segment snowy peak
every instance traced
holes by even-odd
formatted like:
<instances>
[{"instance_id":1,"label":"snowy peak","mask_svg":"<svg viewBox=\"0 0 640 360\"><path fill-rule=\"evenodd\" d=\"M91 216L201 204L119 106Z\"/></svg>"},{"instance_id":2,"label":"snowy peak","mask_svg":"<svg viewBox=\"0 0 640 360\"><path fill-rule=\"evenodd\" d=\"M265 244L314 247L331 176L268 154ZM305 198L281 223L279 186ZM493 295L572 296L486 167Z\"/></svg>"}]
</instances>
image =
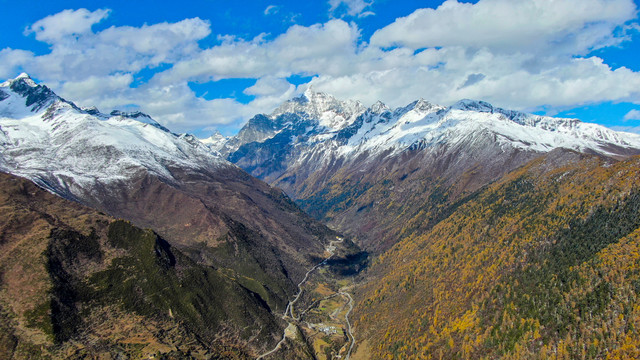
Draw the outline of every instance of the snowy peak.
<instances>
[{"instance_id":1,"label":"snowy peak","mask_svg":"<svg viewBox=\"0 0 640 360\"><path fill-rule=\"evenodd\" d=\"M438 106L434 105L427 101L422 98L418 99L420 100L415 101L408 106L412 107L412 108L417 111L426 112L431 110Z\"/></svg>"},{"instance_id":2,"label":"snowy peak","mask_svg":"<svg viewBox=\"0 0 640 360\"><path fill-rule=\"evenodd\" d=\"M423 118L429 114L438 111L446 109L441 106L431 104L423 99L418 100L413 102L404 107L400 107L393 110L393 118L400 120L406 120L405 117L410 116L413 121Z\"/></svg>"},{"instance_id":3,"label":"snowy peak","mask_svg":"<svg viewBox=\"0 0 640 360\"><path fill-rule=\"evenodd\" d=\"M224 148L228 138L223 135L218 131L217 131L209 137L202 139L198 139L200 142L209 148L217 152L221 152Z\"/></svg>"},{"instance_id":4,"label":"snowy peak","mask_svg":"<svg viewBox=\"0 0 640 360\"><path fill-rule=\"evenodd\" d=\"M33 87L39 86L32 80L32 79L28 74L23 72L20 75L13 79L8 80L0 84L0 87L9 87L14 83L18 82L22 82L28 86Z\"/></svg>"},{"instance_id":5,"label":"snowy peak","mask_svg":"<svg viewBox=\"0 0 640 360\"><path fill-rule=\"evenodd\" d=\"M61 99L51 90L47 86L37 84L25 73L23 73L16 78L3 82L0 86L0 101L6 101L13 103L11 107L20 106L27 109L31 112L36 112L46 108L55 102ZM17 111L22 114L25 111ZM2 116L1 111L0 116Z\"/></svg>"},{"instance_id":6,"label":"snowy peak","mask_svg":"<svg viewBox=\"0 0 640 360\"><path fill-rule=\"evenodd\" d=\"M471 111L482 112L486 112L490 113L494 111L494 107L490 104L486 102L482 101L468 99L464 99L457 102L450 108L454 110Z\"/></svg>"},{"instance_id":7,"label":"snowy peak","mask_svg":"<svg viewBox=\"0 0 640 360\"><path fill-rule=\"evenodd\" d=\"M110 116L119 120L126 119L130 119L135 120L144 124L148 124L164 131L169 132L171 131L160 124L148 115L139 111L131 112L125 112L117 110L113 110L110 114Z\"/></svg>"},{"instance_id":8,"label":"snowy peak","mask_svg":"<svg viewBox=\"0 0 640 360\"><path fill-rule=\"evenodd\" d=\"M36 84L23 76L4 83L0 90L3 94L0 103L0 170L29 178L55 192L67 197L80 196L84 190L100 184L123 181L140 172L150 173L169 181L173 179L172 168L194 171L214 171L222 166L232 166L216 153L196 139L175 135L144 113L115 111L106 116L96 108L80 108L60 98L45 86Z\"/></svg>"},{"instance_id":9,"label":"snowy peak","mask_svg":"<svg viewBox=\"0 0 640 360\"><path fill-rule=\"evenodd\" d=\"M88 114L96 116L103 116L105 115L101 113L97 107L93 106L89 107L83 107L80 109Z\"/></svg>"},{"instance_id":10,"label":"snowy peak","mask_svg":"<svg viewBox=\"0 0 640 360\"><path fill-rule=\"evenodd\" d=\"M293 146L302 158L308 157L305 152L316 154L323 153L320 161L329 162L335 157L357 158L362 153L374 154L389 151L396 153L415 148L427 149L439 146L464 148L467 143L481 143L490 139L500 147L539 152L547 152L557 148L567 148L582 152L592 152L610 156L624 156L640 153L640 135L617 132L596 124L584 123L576 119L566 119L535 115L499 108L483 101L464 99L449 107L432 104L422 98L405 106L392 109L379 101L366 109L358 102L343 102L327 94L307 90L304 94L283 104L271 116L259 115L248 122L236 137L232 137L226 144L226 154L232 153L245 144L253 143L273 150ZM471 148L464 151L476 151Z\"/></svg>"},{"instance_id":11,"label":"snowy peak","mask_svg":"<svg viewBox=\"0 0 640 360\"><path fill-rule=\"evenodd\" d=\"M201 142L207 144L217 144L223 141L227 138L218 131L214 132L210 137L202 139L200 139Z\"/></svg>"},{"instance_id":12,"label":"snowy peak","mask_svg":"<svg viewBox=\"0 0 640 360\"><path fill-rule=\"evenodd\" d=\"M292 99L286 102L276 109L270 116L273 119L284 114L294 113L300 116L318 120L320 124L334 131L341 129L353 122L354 117L365 111L365 107L360 102L351 100L341 101L328 94L314 91L310 86L301 96Z\"/></svg>"},{"instance_id":13,"label":"snowy peak","mask_svg":"<svg viewBox=\"0 0 640 360\"><path fill-rule=\"evenodd\" d=\"M464 126L479 129L486 129L497 135L499 141L521 149L542 152L550 151L556 148L567 148L582 152L593 152L611 156L622 156L638 153L640 148L640 136L635 134L618 132L597 124L582 122L578 119L560 118L536 115L495 107L486 102L465 99L458 102L448 109L444 118L451 120L458 123L458 128L463 130Z\"/></svg>"},{"instance_id":14,"label":"snowy peak","mask_svg":"<svg viewBox=\"0 0 640 360\"><path fill-rule=\"evenodd\" d=\"M7 80L0 85L0 117L12 118L14 119L26 117L47 110L52 116L54 110L59 112L63 108L70 108L78 112L93 116L99 119L106 120L112 118L115 120L122 120L129 119L153 126L164 131L169 132L170 131L146 114L139 111L129 112L114 110L109 114L101 113L95 106L83 108L77 107L74 103L61 98L45 85L41 85L32 80L28 74L23 73L14 79ZM56 103L55 110L52 106Z\"/></svg>"},{"instance_id":15,"label":"snowy peak","mask_svg":"<svg viewBox=\"0 0 640 360\"><path fill-rule=\"evenodd\" d=\"M387 105L380 101L378 101L375 103L368 109L370 113L377 114L381 114L386 112L390 112L391 110Z\"/></svg>"},{"instance_id":16,"label":"snowy peak","mask_svg":"<svg viewBox=\"0 0 640 360\"><path fill-rule=\"evenodd\" d=\"M574 128L582 122L577 119L552 117L529 114L523 112L495 107L489 103L482 101L464 99L451 106L448 111L458 111L462 113L483 113L488 114L496 114L503 115L499 118L505 118L523 126L538 127L553 131L554 130L561 127L566 128Z\"/></svg>"},{"instance_id":17,"label":"snowy peak","mask_svg":"<svg viewBox=\"0 0 640 360\"><path fill-rule=\"evenodd\" d=\"M483 118L494 118L500 121L509 121L521 126L538 128L549 132L564 131L577 131L576 128L589 128L594 127L600 129L595 133L600 133L604 132L612 134L617 132L599 125L583 123L577 119L560 118L529 114L520 111L508 110L494 106L484 101L471 100L465 99L456 103L446 110L451 113L455 113L454 117L461 119L468 119L480 117ZM589 137L593 134L583 134L582 137ZM477 114L473 116L470 114Z\"/></svg>"}]
</instances>

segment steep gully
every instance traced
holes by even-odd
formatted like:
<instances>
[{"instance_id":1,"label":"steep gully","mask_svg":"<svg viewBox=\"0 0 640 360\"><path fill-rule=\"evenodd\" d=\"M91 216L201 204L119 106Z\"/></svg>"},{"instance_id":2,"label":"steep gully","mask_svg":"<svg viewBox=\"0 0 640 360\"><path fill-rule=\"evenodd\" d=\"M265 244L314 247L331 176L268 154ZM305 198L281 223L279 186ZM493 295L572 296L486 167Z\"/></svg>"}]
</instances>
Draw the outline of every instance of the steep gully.
<instances>
[{"instance_id":1,"label":"steep gully","mask_svg":"<svg viewBox=\"0 0 640 360\"><path fill-rule=\"evenodd\" d=\"M337 239L331 241L325 250L330 254L324 260L317 264L307 271L304 277L298 285L298 292L294 298L289 301L282 317L288 324L284 331L281 339L272 350L266 352L256 358L256 360L260 360L278 351L286 340L288 334L293 333L296 326L294 322L300 321L301 318L308 309L302 312L296 317L294 314L293 306L299 299L303 292L302 287L307 281L309 278L310 274L320 267L326 265L328 261L333 257L336 249L335 245L344 241L342 237L337 237ZM345 315L345 319L347 326L348 334L351 341L345 360L348 360L355 343L355 338L352 332L352 328L348 318L349 315L353 309L353 298L342 288L336 293L325 298L332 297L338 295L348 298L349 309Z\"/></svg>"}]
</instances>

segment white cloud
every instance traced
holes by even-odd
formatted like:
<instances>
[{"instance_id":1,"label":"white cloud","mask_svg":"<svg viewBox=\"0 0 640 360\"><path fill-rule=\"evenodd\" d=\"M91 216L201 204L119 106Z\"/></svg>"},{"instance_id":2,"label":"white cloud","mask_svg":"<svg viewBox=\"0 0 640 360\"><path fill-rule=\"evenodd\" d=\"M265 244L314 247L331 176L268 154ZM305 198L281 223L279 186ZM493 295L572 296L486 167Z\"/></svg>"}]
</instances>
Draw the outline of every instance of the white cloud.
<instances>
[{"instance_id":1,"label":"white cloud","mask_svg":"<svg viewBox=\"0 0 640 360\"><path fill-rule=\"evenodd\" d=\"M364 17L374 15L374 13L370 11L363 11L372 5L374 1L367 2L363 0L329 0L330 7L329 12L333 14L340 12L346 13L346 15L353 16Z\"/></svg>"},{"instance_id":2,"label":"white cloud","mask_svg":"<svg viewBox=\"0 0 640 360\"><path fill-rule=\"evenodd\" d=\"M4 49L0 50L0 79L6 79L16 75L17 73L22 71L22 65L28 62L32 59L34 55L32 52L23 50L16 50L9 48Z\"/></svg>"},{"instance_id":3,"label":"white cloud","mask_svg":"<svg viewBox=\"0 0 640 360\"><path fill-rule=\"evenodd\" d=\"M254 100L247 104L243 104L233 99L221 99L207 100L196 97L193 91L187 86L186 82L160 86L146 85L136 89L130 89L121 94L119 98L109 99L99 104L100 108L110 109L123 104L132 103L140 104L143 111L153 115L157 119L174 131L185 132L209 126L213 124L222 125L234 124L239 126L241 122L259 113L269 112L278 105L295 95L295 87L291 85L282 92L261 95Z\"/></svg>"},{"instance_id":4,"label":"white cloud","mask_svg":"<svg viewBox=\"0 0 640 360\"><path fill-rule=\"evenodd\" d=\"M154 67L164 63L173 63L200 52L197 42L210 34L210 23L194 17L174 23L162 23L137 27L112 27L96 33L90 32L81 35L70 34L51 42L51 52L45 55L34 57L22 65L30 72L46 74L46 79L59 81L78 81L94 76L103 77L118 72L136 72L148 67Z\"/></svg>"},{"instance_id":5,"label":"white cloud","mask_svg":"<svg viewBox=\"0 0 640 360\"><path fill-rule=\"evenodd\" d=\"M626 121L631 120L640 120L640 110L634 109L632 109L625 115L623 119Z\"/></svg>"},{"instance_id":6,"label":"white cloud","mask_svg":"<svg viewBox=\"0 0 640 360\"><path fill-rule=\"evenodd\" d=\"M101 77L95 76L91 76L78 82L68 81L61 83L61 94L70 99L81 99L89 105L95 105L101 101L100 98L106 93L112 94L128 90L130 85L133 81L133 76L130 74L117 74L115 75Z\"/></svg>"},{"instance_id":7,"label":"white cloud","mask_svg":"<svg viewBox=\"0 0 640 360\"><path fill-rule=\"evenodd\" d=\"M324 24L318 24L307 27L296 25L292 26L283 34L268 42L260 36L250 42L226 36L222 44L202 51L195 57L176 63L173 68L157 76L154 81L164 84L188 78L201 81L216 80L227 78L258 78L266 76L286 77L292 74L306 73L313 74L320 72L334 73L349 70L344 66L353 67L348 64L355 54L359 32L356 26L340 20L332 20Z\"/></svg>"},{"instance_id":8,"label":"white cloud","mask_svg":"<svg viewBox=\"0 0 640 360\"><path fill-rule=\"evenodd\" d=\"M248 95L259 95L257 96L278 95L290 91L292 87L296 88L285 79L270 76L265 77L261 78L252 86L244 90L244 93Z\"/></svg>"},{"instance_id":9,"label":"white cloud","mask_svg":"<svg viewBox=\"0 0 640 360\"><path fill-rule=\"evenodd\" d=\"M146 54L167 54L186 47L190 47L190 50L196 50L196 42L206 37L210 34L210 25L208 21L204 21L198 18L187 19L174 23L163 23L155 24L150 26L146 24L139 28L127 26L119 27L112 27L103 31L98 34L98 41L103 44L111 44L130 49L137 53Z\"/></svg>"},{"instance_id":10,"label":"white cloud","mask_svg":"<svg viewBox=\"0 0 640 360\"><path fill-rule=\"evenodd\" d=\"M265 9L264 11L264 15L268 15L275 14L279 11L280 7L276 5L268 5Z\"/></svg>"},{"instance_id":11,"label":"white cloud","mask_svg":"<svg viewBox=\"0 0 640 360\"><path fill-rule=\"evenodd\" d=\"M312 76L314 89L331 93L340 98L358 99L369 105L380 99L391 106L401 106L421 97L438 104L448 105L462 98L482 99L502 107L523 110L566 108L605 101L640 103L640 73L623 67L614 70L600 58L584 55L588 50L617 44L636 35L637 24L627 22L636 16L634 4L627 0L480 0L476 5L449 0L436 9L422 9L377 31L368 44L356 24L337 19L309 26L294 25L272 39L262 34L251 40L218 35L219 45L201 49L198 42L211 34L210 22L198 18L135 27L121 26L94 32L90 26L108 14L67 10L38 21L30 29L51 45L51 53L38 56L25 50L0 49L0 76L9 77L25 70L52 87L63 96L83 106L96 105L104 111L134 103L174 131L190 131L218 124L236 126L256 113L269 112L280 103L298 93L299 89L285 79L292 75ZM257 79L256 84L243 90L256 98L247 104L230 99L206 100L198 97L188 86L188 81L205 82L230 78ZM333 11L364 15L370 3L363 1L335 1L330 2ZM62 18L81 15L85 25L66 28L54 25ZM163 66L151 79L131 88L134 78L140 79L139 70L158 69Z\"/></svg>"},{"instance_id":12,"label":"white cloud","mask_svg":"<svg viewBox=\"0 0 640 360\"><path fill-rule=\"evenodd\" d=\"M54 15L48 16L36 22L25 30L26 34L34 33L37 40L52 43L70 35L81 35L90 32L92 26L107 17L110 11L105 9L100 9L93 12L83 8L76 10L67 9Z\"/></svg>"},{"instance_id":13,"label":"white cloud","mask_svg":"<svg viewBox=\"0 0 640 360\"><path fill-rule=\"evenodd\" d=\"M408 16L398 19L388 26L377 31L371 38L371 44L384 47L396 45L405 46L415 49L429 47L456 46L473 47L488 47L495 50L512 51L561 51L579 54L601 45L610 45L612 39L611 34L615 27L636 16L636 7L632 0L562 0L558 1L542 0L482 0L475 4L461 3L455 0L447 0L436 9L418 9Z\"/></svg>"},{"instance_id":14,"label":"white cloud","mask_svg":"<svg viewBox=\"0 0 640 360\"><path fill-rule=\"evenodd\" d=\"M548 66L537 72L527 71L523 65L535 55L520 54L507 56L488 51L468 52L463 47L432 50L421 60L416 56L407 58L399 55L393 59L387 59L385 53L379 58L362 59L365 54L359 54L363 64L358 72L338 76L320 75L312 80L315 89L328 92L344 98L356 98L370 104L380 98L392 106L400 106L420 97L436 103L447 105L463 98L481 99L502 107L524 110L534 110L543 105L550 107L565 107L605 101L640 101L640 74L625 68L613 70L599 58L539 59ZM485 76L471 84L467 83L470 75L481 73Z\"/></svg>"},{"instance_id":15,"label":"white cloud","mask_svg":"<svg viewBox=\"0 0 640 360\"><path fill-rule=\"evenodd\" d=\"M640 134L640 126L612 126L611 128L614 130L618 131L622 131L632 133Z\"/></svg>"}]
</instances>

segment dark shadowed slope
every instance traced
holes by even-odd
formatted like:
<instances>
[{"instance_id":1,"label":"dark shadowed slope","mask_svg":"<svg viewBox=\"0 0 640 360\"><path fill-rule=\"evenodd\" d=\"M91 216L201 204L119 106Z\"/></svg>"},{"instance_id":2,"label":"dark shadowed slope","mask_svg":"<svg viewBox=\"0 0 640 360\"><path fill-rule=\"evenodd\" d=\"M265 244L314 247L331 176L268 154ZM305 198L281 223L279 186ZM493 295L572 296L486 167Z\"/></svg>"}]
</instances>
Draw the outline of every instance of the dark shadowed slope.
<instances>
[{"instance_id":1,"label":"dark shadowed slope","mask_svg":"<svg viewBox=\"0 0 640 360\"><path fill-rule=\"evenodd\" d=\"M150 230L145 230L48 193L27 180L0 173L0 326L0 351L4 358L76 358L103 353L115 356L136 357L161 354L177 356L250 358L254 348L261 348L271 341L271 333L279 333L281 324L272 316L270 308L255 291L251 279L238 277L228 270L198 264Z\"/></svg>"}]
</instances>

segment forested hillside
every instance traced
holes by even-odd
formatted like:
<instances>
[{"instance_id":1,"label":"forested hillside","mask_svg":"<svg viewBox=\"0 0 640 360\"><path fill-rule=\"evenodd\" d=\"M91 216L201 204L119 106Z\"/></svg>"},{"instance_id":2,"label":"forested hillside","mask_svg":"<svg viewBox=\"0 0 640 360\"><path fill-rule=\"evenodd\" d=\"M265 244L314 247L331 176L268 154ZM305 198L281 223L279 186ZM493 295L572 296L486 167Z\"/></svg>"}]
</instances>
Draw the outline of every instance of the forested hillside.
<instances>
[{"instance_id":1,"label":"forested hillside","mask_svg":"<svg viewBox=\"0 0 640 360\"><path fill-rule=\"evenodd\" d=\"M607 159L563 150L556 150L509 174L499 181L478 191L463 205L429 231L405 238L376 261L359 291L355 313L357 336L361 341L358 355L374 358L522 358L593 358L618 357L637 358L640 354L638 346L640 319L640 192L640 157L617 163ZM427 216L419 214L412 222L429 221Z\"/></svg>"}]
</instances>

